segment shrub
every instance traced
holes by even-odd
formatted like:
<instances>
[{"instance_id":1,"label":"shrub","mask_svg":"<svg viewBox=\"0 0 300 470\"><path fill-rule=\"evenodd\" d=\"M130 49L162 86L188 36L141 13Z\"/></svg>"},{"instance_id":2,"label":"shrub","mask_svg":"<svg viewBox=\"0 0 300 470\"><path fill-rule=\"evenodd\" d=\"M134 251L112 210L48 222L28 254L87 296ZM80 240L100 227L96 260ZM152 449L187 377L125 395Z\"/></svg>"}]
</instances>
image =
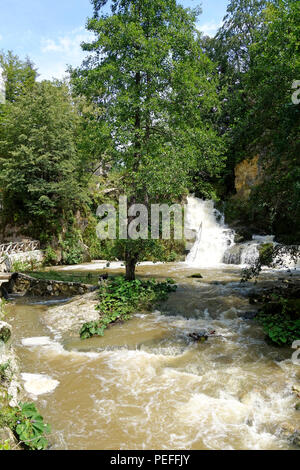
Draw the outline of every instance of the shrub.
<instances>
[{"instance_id":1,"label":"shrub","mask_svg":"<svg viewBox=\"0 0 300 470\"><path fill-rule=\"evenodd\" d=\"M262 326L269 339L274 343L281 346L284 345L291 345L296 340L300 339L300 315L299 302L294 299L285 299L281 296L278 300L275 296L274 299L277 302L266 303L257 316L257 320Z\"/></svg>"},{"instance_id":2,"label":"shrub","mask_svg":"<svg viewBox=\"0 0 300 470\"><path fill-rule=\"evenodd\" d=\"M5 403L0 403L0 427L9 427L17 437L20 443L25 449L34 450L45 450L48 446L48 442L45 435L50 433L50 426L44 423L43 418L38 412L34 403L19 403L19 407L12 407Z\"/></svg>"},{"instance_id":3,"label":"shrub","mask_svg":"<svg viewBox=\"0 0 300 470\"><path fill-rule=\"evenodd\" d=\"M100 303L96 307L100 312L100 317L99 321L88 322L83 325L80 331L80 338L85 339L94 336L103 336L104 332L108 325L119 321L123 321L129 319L132 313L139 309L147 310L157 302L166 300L169 293L175 291L177 287L172 279L168 279L164 282L158 282L153 279L146 281L138 280L128 281L122 276L117 277L103 282L99 292Z\"/></svg>"},{"instance_id":4,"label":"shrub","mask_svg":"<svg viewBox=\"0 0 300 470\"><path fill-rule=\"evenodd\" d=\"M58 260L57 254L56 253L54 249L50 246L48 246L45 251L44 261L44 265L47 266L52 265L56 265Z\"/></svg>"}]
</instances>

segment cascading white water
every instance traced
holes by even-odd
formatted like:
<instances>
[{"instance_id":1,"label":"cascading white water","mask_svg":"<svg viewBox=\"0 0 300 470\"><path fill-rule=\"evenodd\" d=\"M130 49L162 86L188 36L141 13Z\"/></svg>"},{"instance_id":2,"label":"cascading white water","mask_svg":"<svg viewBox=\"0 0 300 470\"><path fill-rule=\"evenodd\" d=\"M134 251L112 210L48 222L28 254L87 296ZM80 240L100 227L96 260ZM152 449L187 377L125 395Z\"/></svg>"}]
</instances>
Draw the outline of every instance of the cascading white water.
<instances>
[{"instance_id":1,"label":"cascading white water","mask_svg":"<svg viewBox=\"0 0 300 470\"><path fill-rule=\"evenodd\" d=\"M222 263L225 251L234 244L234 231L227 228L224 222L224 216L218 210L214 208L214 203L210 200L202 200L190 195L187 199L187 205L185 225L186 229L191 230L197 233L196 240L191 250L186 259L186 263L195 266L214 266Z\"/></svg>"},{"instance_id":2,"label":"cascading white water","mask_svg":"<svg viewBox=\"0 0 300 470\"><path fill-rule=\"evenodd\" d=\"M249 265L255 262L259 256L259 249L260 245L268 243L275 243L273 235L262 236L260 235L253 235L251 240L244 243L235 244L235 231L225 226L224 217L218 210L214 208L214 203L210 200L202 200L190 195L187 199L185 222L186 239L193 238L188 235L193 234L196 238L191 250L186 258L186 263L192 266L207 267L216 266L221 263L243 265ZM296 265L289 255L284 256L284 267L300 268L300 259Z\"/></svg>"}]
</instances>

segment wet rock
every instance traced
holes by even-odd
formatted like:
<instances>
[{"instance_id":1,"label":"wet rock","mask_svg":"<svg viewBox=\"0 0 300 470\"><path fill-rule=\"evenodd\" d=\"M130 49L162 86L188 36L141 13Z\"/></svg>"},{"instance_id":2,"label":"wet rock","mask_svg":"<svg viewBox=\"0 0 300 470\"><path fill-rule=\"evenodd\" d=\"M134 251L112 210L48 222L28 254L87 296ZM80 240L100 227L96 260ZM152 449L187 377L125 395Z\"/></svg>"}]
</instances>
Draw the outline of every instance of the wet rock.
<instances>
[{"instance_id":1,"label":"wet rock","mask_svg":"<svg viewBox=\"0 0 300 470\"><path fill-rule=\"evenodd\" d=\"M191 278L202 279L203 277L200 273L197 273L193 274L187 277Z\"/></svg>"},{"instance_id":2,"label":"wet rock","mask_svg":"<svg viewBox=\"0 0 300 470\"><path fill-rule=\"evenodd\" d=\"M296 385L298 384L292 386L292 390L299 398L300 396L300 385Z\"/></svg>"},{"instance_id":3,"label":"wet rock","mask_svg":"<svg viewBox=\"0 0 300 470\"><path fill-rule=\"evenodd\" d=\"M0 341L7 343L11 336L11 326L7 323L3 321L0 321Z\"/></svg>"},{"instance_id":4,"label":"wet rock","mask_svg":"<svg viewBox=\"0 0 300 470\"><path fill-rule=\"evenodd\" d=\"M282 424L281 425L281 433L283 437L287 439L287 441L291 443L292 445L296 447L300 447L300 431L296 427L289 423L284 423Z\"/></svg>"},{"instance_id":5,"label":"wet rock","mask_svg":"<svg viewBox=\"0 0 300 470\"><path fill-rule=\"evenodd\" d=\"M290 440L292 444L293 445L298 448L300 448L300 431L297 431L290 436Z\"/></svg>"},{"instance_id":6,"label":"wet rock","mask_svg":"<svg viewBox=\"0 0 300 470\"><path fill-rule=\"evenodd\" d=\"M296 402L295 409L298 411L300 411L300 402L298 402L297 404Z\"/></svg>"},{"instance_id":7,"label":"wet rock","mask_svg":"<svg viewBox=\"0 0 300 470\"><path fill-rule=\"evenodd\" d=\"M240 312L239 317L244 319L247 320L253 320L257 315L257 311L248 311L246 312L241 313Z\"/></svg>"},{"instance_id":8,"label":"wet rock","mask_svg":"<svg viewBox=\"0 0 300 470\"><path fill-rule=\"evenodd\" d=\"M215 334L215 330L209 332L205 330L198 330L200 331L193 332L188 334L189 337L195 341L201 342L205 342L208 338L208 337L216 335Z\"/></svg>"},{"instance_id":9,"label":"wet rock","mask_svg":"<svg viewBox=\"0 0 300 470\"><path fill-rule=\"evenodd\" d=\"M201 332L194 332L189 334L188 336L195 341L200 342L205 342L208 338L208 336L207 332L203 331L199 331Z\"/></svg>"},{"instance_id":10,"label":"wet rock","mask_svg":"<svg viewBox=\"0 0 300 470\"><path fill-rule=\"evenodd\" d=\"M3 299L8 300L9 297L8 294L6 287L2 284L1 286L0 284L0 298L5 298Z\"/></svg>"}]
</instances>

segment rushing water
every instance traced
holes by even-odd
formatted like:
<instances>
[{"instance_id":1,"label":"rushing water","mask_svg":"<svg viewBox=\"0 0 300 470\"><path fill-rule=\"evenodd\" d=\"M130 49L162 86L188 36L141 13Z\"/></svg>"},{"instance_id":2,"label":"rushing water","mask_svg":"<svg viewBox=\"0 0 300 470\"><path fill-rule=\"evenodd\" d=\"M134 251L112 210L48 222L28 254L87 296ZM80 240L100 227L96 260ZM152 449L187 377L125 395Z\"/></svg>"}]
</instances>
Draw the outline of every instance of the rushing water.
<instances>
[{"instance_id":1,"label":"rushing water","mask_svg":"<svg viewBox=\"0 0 300 470\"><path fill-rule=\"evenodd\" d=\"M203 200L190 196L187 201L186 228L192 230L196 233L196 240L190 252L187 257L186 261L189 265L202 266L215 266L222 263L226 251L229 247L234 245L234 231L228 228L225 224L223 215L218 210L214 208L214 203L210 200Z\"/></svg>"},{"instance_id":2,"label":"rushing water","mask_svg":"<svg viewBox=\"0 0 300 470\"><path fill-rule=\"evenodd\" d=\"M182 263L138 267L138 275L146 278L150 276L160 279L172 276L178 284L178 289L160 309L151 313L137 312L130 321L114 326L107 330L104 337L81 341L76 332L60 329L50 314L53 306L37 304L26 304L21 300L9 306L9 320L13 327L14 336L13 341L20 359L23 376L30 397L35 399L44 417L52 425L51 446L55 449L292 449L285 429L300 427L299 411L295 411L296 398L291 389L300 380L300 367L291 363L292 349L279 349L266 344L262 330L255 322L245 320L240 316L250 308L246 296L251 285L239 285L240 269L236 267L200 269L204 279L192 279L187 276L198 271ZM188 334L202 329L215 330L215 335L203 343L194 343ZM266 284L270 283L276 274L264 274ZM68 304L64 305L64 313L68 316Z\"/></svg>"},{"instance_id":3,"label":"rushing water","mask_svg":"<svg viewBox=\"0 0 300 470\"><path fill-rule=\"evenodd\" d=\"M296 397L291 388L300 380L300 368L291 361L293 350L289 348L279 349L266 344L263 331L254 321L244 320L243 315L249 308L247 295L253 284L240 284L241 268L237 266L227 266L221 263L246 263L258 257L258 245L271 239L261 238L242 245L234 245L234 231L225 226L223 216L215 210L212 202L190 197L188 201L187 227L196 234L196 241L185 263L155 265L148 263L138 267L137 274L143 278L154 277L159 280L172 276L178 284L178 290L157 310L151 313L137 312L130 321L115 325L107 330L104 337L80 341L78 333L79 327L71 328L74 317L81 322L82 306L94 317L95 311L90 294L82 297L81 304L66 303L57 311L53 300L46 305L40 301L30 304L21 299L8 307L14 334L13 342L20 358L25 389L31 399L35 399L46 420L52 427L51 444L54 449L287 449L292 447L289 437L300 425L300 414L295 409ZM205 343L194 342L189 335L200 330L215 332ZM71 270L102 270L106 262L74 266ZM269 285L279 274L269 272L262 275L262 282ZM123 269L120 263L112 263L109 270L115 273ZM203 279L196 279L188 277L200 269Z\"/></svg>"}]
</instances>

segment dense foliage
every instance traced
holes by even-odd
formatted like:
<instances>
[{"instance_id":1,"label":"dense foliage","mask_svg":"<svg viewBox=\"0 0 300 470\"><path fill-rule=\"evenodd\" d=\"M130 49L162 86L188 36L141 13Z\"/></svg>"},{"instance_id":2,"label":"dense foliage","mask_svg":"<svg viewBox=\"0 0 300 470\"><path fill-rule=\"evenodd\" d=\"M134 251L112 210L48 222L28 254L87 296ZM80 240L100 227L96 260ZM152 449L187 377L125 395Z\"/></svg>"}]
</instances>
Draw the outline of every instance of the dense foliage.
<instances>
[{"instance_id":1,"label":"dense foliage","mask_svg":"<svg viewBox=\"0 0 300 470\"><path fill-rule=\"evenodd\" d=\"M2 227L20 227L21 233L39 239L46 250L48 264L65 263L74 264L90 258L124 259L127 266L127 278L134 278L135 264L142 260L174 260L184 253L183 243L143 240L99 241L96 236L96 209L101 202L116 205L120 195L127 194L129 203L179 203L189 191L203 197L223 198L227 222L249 228L257 233L273 233L279 241L296 244L299 239L300 214L299 199L299 128L300 105L292 101L293 83L300 79L299 45L300 3L296 0L230 0L224 22L214 38L204 37L196 27L199 10L185 9L174 0L112 0L93 0L94 16L88 20L87 27L95 38L82 46L88 56L80 68L71 71L70 82L45 81L39 82L36 68L28 58L24 62L11 52L0 53L0 62L6 84L6 104L0 106L0 198ZM247 198L241 199L235 197L234 173L237 163L258 155L260 176Z\"/></svg>"},{"instance_id":2,"label":"dense foliage","mask_svg":"<svg viewBox=\"0 0 300 470\"><path fill-rule=\"evenodd\" d=\"M88 30L95 34L95 40L82 46L90 54L82 68L72 71L72 82L74 93L85 96L99 108L98 119L99 130L106 145L99 148L102 166L109 165L112 173L117 173L119 177L119 192L127 195L129 203L176 202L192 187L193 178L201 172L202 177L197 179L199 188L206 195L210 194L207 182L210 177L219 173L222 166L222 143L217 134L215 123L219 108L219 100L217 92L217 78L214 65L202 51L195 26L197 11L186 10L173 0L145 1L123 1L113 0L111 7L111 15L102 14L101 7L106 2L95 2L95 17L88 21ZM156 249L156 244L140 240L138 245L131 240L127 243L123 242L128 279L134 278L135 265L142 257Z\"/></svg>"},{"instance_id":3,"label":"dense foliage","mask_svg":"<svg viewBox=\"0 0 300 470\"><path fill-rule=\"evenodd\" d=\"M292 102L292 85L300 76L300 29L300 3L296 0L231 0L224 24L214 39L205 44L211 57L218 62L222 83L227 89L225 102L220 124L226 136L228 147L227 169L224 175L229 193L233 191L234 166L242 160L259 155L260 179L252 190L248 201L230 201L227 212L229 221L233 222L238 219L245 224L251 224L256 231L275 234L277 238L289 243L299 240L300 213L299 160L299 151L300 105Z\"/></svg>"}]
</instances>

